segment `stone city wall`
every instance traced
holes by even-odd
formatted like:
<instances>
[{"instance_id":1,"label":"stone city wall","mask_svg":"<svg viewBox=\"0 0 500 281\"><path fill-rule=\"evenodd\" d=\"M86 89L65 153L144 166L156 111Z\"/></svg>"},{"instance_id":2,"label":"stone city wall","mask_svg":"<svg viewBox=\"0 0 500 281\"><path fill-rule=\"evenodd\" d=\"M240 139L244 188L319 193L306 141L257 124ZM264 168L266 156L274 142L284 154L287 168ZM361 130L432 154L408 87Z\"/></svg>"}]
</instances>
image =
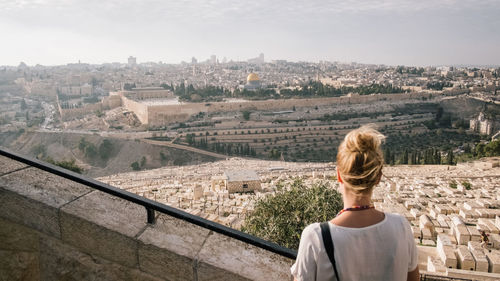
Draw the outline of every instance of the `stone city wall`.
<instances>
[{"instance_id":1,"label":"stone city wall","mask_svg":"<svg viewBox=\"0 0 500 281\"><path fill-rule=\"evenodd\" d=\"M109 96L104 98L102 101L103 106L106 108L112 109L115 108L122 106L122 101L120 96L112 95Z\"/></svg>"},{"instance_id":2,"label":"stone city wall","mask_svg":"<svg viewBox=\"0 0 500 281\"><path fill-rule=\"evenodd\" d=\"M100 102L92 104L86 104L81 107L77 108L67 108L63 109L58 101L58 110L60 114L63 121L65 121L85 116L86 115L94 113L97 111L102 111L111 109L116 108L122 105L121 97L117 96L110 96L104 98Z\"/></svg>"},{"instance_id":3,"label":"stone city wall","mask_svg":"<svg viewBox=\"0 0 500 281\"><path fill-rule=\"evenodd\" d=\"M103 104L99 102L100 103L91 104L87 104L81 107L77 108L71 108L63 109L58 102L58 106L59 112L63 121L65 121L80 117L93 113L97 111L101 111L105 108L103 108Z\"/></svg>"},{"instance_id":4,"label":"stone city wall","mask_svg":"<svg viewBox=\"0 0 500 281\"><path fill-rule=\"evenodd\" d=\"M153 105L147 106L148 113L149 119L149 125L156 126L166 125L167 124L177 122L182 122L188 120L190 116L198 114L200 112L208 112L205 104L199 103L187 103L179 105Z\"/></svg>"},{"instance_id":5,"label":"stone city wall","mask_svg":"<svg viewBox=\"0 0 500 281\"><path fill-rule=\"evenodd\" d=\"M122 104L127 110L134 112L134 113L142 124L147 124L149 123L148 114L148 106L139 102L129 99L124 96L121 96Z\"/></svg>"},{"instance_id":6,"label":"stone city wall","mask_svg":"<svg viewBox=\"0 0 500 281\"><path fill-rule=\"evenodd\" d=\"M220 112L237 112L245 110L275 111L282 110L292 110L293 107L307 107L336 105L356 103L367 103L379 101L397 101L424 98L440 95L436 93L404 93L400 94L357 95L350 96L321 98L299 99L264 100L240 102L223 102L201 103L185 103L177 105L150 105L145 108L134 105L134 103L139 104L141 102L131 102L129 108L124 101L125 108L143 116L148 116L148 118L143 117L138 119L144 124L148 124L154 126L160 126L175 122L182 122L186 121L193 115L203 112L209 113ZM121 99L130 101L130 99L124 97ZM136 111L138 107L141 111Z\"/></svg>"},{"instance_id":7,"label":"stone city wall","mask_svg":"<svg viewBox=\"0 0 500 281\"><path fill-rule=\"evenodd\" d=\"M284 257L217 233L210 230L164 214L157 214L157 222L151 225L146 222L146 209L141 206L7 158L0 156L0 280L208 280L291 280L289 269L293 261Z\"/></svg>"}]
</instances>

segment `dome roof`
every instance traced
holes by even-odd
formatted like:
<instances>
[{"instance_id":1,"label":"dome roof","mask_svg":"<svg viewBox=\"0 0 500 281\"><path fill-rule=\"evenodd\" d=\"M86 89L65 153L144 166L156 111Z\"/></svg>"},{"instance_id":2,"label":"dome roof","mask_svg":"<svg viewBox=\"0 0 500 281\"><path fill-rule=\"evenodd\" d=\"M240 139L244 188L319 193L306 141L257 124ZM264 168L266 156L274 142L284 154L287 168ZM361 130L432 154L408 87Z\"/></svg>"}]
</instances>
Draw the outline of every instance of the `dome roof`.
<instances>
[{"instance_id":1,"label":"dome roof","mask_svg":"<svg viewBox=\"0 0 500 281\"><path fill-rule=\"evenodd\" d=\"M254 81L260 81L260 79L257 74L253 73L250 73L247 78L247 82Z\"/></svg>"}]
</instances>

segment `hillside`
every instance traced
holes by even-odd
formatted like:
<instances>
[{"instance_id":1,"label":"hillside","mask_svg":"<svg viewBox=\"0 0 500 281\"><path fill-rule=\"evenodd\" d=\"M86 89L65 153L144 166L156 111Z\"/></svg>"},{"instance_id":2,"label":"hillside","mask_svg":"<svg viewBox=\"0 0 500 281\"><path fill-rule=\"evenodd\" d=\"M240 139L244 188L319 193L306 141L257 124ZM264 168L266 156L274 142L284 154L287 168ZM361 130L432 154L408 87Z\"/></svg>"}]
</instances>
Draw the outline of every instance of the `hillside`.
<instances>
[{"instance_id":1,"label":"hillside","mask_svg":"<svg viewBox=\"0 0 500 281\"><path fill-rule=\"evenodd\" d=\"M443 108L445 112L451 113L454 116L459 118L468 119L476 118L480 111L484 111L487 116L494 119L498 119L500 115L500 105L492 103L488 103L477 99L461 96L456 98L444 99L439 103Z\"/></svg>"},{"instance_id":2,"label":"hillside","mask_svg":"<svg viewBox=\"0 0 500 281\"><path fill-rule=\"evenodd\" d=\"M13 134L0 134L0 145L29 156L44 158L49 157L56 161L68 160L75 159L76 164L84 169L84 174L92 177L96 177L132 171L131 165L133 162L144 163L141 169L151 169L168 166L194 165L217 160L212 157L174 148L158 146L134 140L115 139L113 138L104 138L96 135L80 134L28 132L18 136ZM96 154L91 155L78 147L83 137L85 139L85 143L93 145L97 149ZM105 139L111 144L108 152L109 157L103 159L99 153L98 149Z\"/></svg>"}]
</instances>

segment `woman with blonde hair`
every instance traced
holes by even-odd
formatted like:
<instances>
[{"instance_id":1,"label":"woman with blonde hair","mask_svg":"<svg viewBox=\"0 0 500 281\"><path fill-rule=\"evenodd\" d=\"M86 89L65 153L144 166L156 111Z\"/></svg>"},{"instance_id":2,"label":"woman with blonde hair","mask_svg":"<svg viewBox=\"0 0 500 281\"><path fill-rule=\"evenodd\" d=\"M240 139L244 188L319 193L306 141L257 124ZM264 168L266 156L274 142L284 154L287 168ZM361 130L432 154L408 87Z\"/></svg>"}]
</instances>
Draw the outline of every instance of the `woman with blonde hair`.
<instances>
[{"instance_id":1,"label":"woman with blonde hair","mask_svg":"<svg viewBox=\"0 0 500 281\"><path fill-rule=\"evenodd\" d=\"M384 136L370 126L364 126L348 133L339 147L337 157L337 177L343 198L344 207L335 218L327 222L321 223L314 223L306 227L302 233L296 261L290 270L296 281L365 280L419 280L419 275L416 244L409 223L403 216L382 212L375 209L371 200L374 187L379 183L382 176L383 158L380 146Z\"/></svg>"}]
</instances>

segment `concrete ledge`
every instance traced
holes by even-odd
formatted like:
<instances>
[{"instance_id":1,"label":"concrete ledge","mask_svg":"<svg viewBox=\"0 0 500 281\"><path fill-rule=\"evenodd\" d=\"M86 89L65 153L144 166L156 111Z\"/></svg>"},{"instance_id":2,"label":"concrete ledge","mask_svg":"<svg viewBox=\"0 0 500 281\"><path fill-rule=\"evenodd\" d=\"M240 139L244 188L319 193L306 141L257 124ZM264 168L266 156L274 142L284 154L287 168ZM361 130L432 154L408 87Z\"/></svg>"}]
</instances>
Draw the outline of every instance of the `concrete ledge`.
<instances>
[{"instance_id":1,"label":"concrete ledge","mask_svg":"<svg viewBox=\"0 0 500 281\"><path fill-rule=\"evenodd\" d=\"M56 237L60 237L60 230L58 216L58 208L82 195L91 191L91 189L87 187L54 175L34 168L23 169L0 177L0 216L9 220L19 222L27 226Z\"/></svg>"},{"instance_id":2,"label":"concrete ledge","mask_svg":"<svg viewBox=\"0 0 500 281\"><path fill-rule=\"evenodd\" d=\"M39 238L37 232L27 227L13 223L7 220L0 218L0 280L39 280L39 262L38 258L39 244Z\"/></svg>"},{"instance_id":3,"label":"concrete ledge","mask_svg":"<svg viewBox=\"0 0 500 281\"><path fill-rule=\"evenodd\" d=\"M75 247L86 253L99 256L112 261L131 267L137 266L137 242L132 238L123 235L74 216L63 213L61 213L62 240L66 243Z\"/></svg>"},{"instance_id":4,"label":"concrete ledge","mask_svg":"<svg viewBox=\"0 0 500 281\"><path fill-rule=\"evenodd\" d=\"M95 224L114 231L129 237L135 237L141 231L143 231L147 224L147 216L146 209L141 206L100 191L93 191L68 204L61 209L61 212L95 223Z\"/></svg>"},{"instance_id":5,"label":"concrete ledge","mask_svg":"<svg viewBox=\"0 0 500 281\"><path fill-rule=\"evenodd\" d=\"M4 175L13 171L27 167L29 167L28 166L22 163L10 159L3 156L0 156L0 163L3 165L0 165L0 176Z\"/></svg>"},{"instance_id":6,"label":"concrete ledge","mask_svg":"<svg viewBox=\"0 0 500 281\"><path fill-rule=\"evenodd\" d=\"M35 168L29 168L23 170L11 173L1 177L2 181L0 183L1 187L19 194L23 196L45 204L54 208L58 208L93 190L88 187L66 179Z\"/></svg>"},{"instance_id":7,"label":"concrete ledge","mask_svg":"<svg viewBox=\"0 0 500 281\"><path fill-rule=\"evenodd\" d=\"M293 260L284 257L240 241L217 233L213 233L207 239L198 257L199 261L198 276L201 281L204 274L209 274L209 270L203 273L203 269L207 269L213 266L252 280L291 280L291 275L289 269L293 263Z\"/></svg>"},{"instance_id":8,"label":"concrete ledge","mask_svg":"<svg viewBox=\"0 0 500 281\"><path fill-rule=\"evenodd\" d=\"M16 193L3 189L2 180L0 177L0 217L13 221L18 222L25 226L55 237L60 237L60 229L58 219L58 210L37 201L27 198Z\"/></svg>"},{"instance_id":9,"label":"concrete ledge","mask_svg":"<svg viewBox=\"0 0 500 281\"><path fill-rule=\"evenodd\" d=\"M194 259L201 249L203 244L211 231L207 229L164 214L158 214L156 224L147 226L146 230L137 238L143 243L153 245L166 250L175 252L181 255Z\"/></svg>"},{"instance_id":10,"label":"concrete ledge","mask_svg":"<svg viewBox=\"0 0 500 281\"><path fill-rule=\"evenodd\" d=\"M238 274L233 273L229 271L223 270L217 267L204 263L199 263L197 266L197 273L198 281L210 281L214 280L223 281L248 281L252 279L248 279ZM255 280L272 280L266 278L262 275L260 279L253 279ZM290 279L278 279L281 280L292 280Z\"/></svg>"},{"instance_id":11,"label":"concrete ledge","mask_svg":"<svg viewBox=\"0 0 500 281\"><path fill-rule=\"evenodd\" d=\"M39 263L38 258L38 254L33 252L13 251L0 250L0 280L10 281L11 280L40 280L39 276L40 274L38 265Z\"/></svg>"},{"instance_id":12,"label":"concrete ledge","mask_svg":"<svg viewBox=\"0 0 500 281\"><path fill-rule=\"evenodd\" d=\"M196 257L210 232L209 230L163 214L158 214L156 225L149 225L143 233L137 238L145 244L140 244L139 249L139 262L141 270L157 275L164 276L169 279L176 280L194 280Z\"/></svg>"},{"instance_id":13,"label":"concrete ledge","mask_svg":"<svg viewBox=\"0 0 500 281\"><path fill-rule=\"evenodd\" d=\"M40 249L41 247L40 257L42 277L41 280L134 280L157 281L165 279L155 277L134 268L130 268L107 260L99 257L83 253L76 248L66 244L59 240L48 237L41 238Z\"/></svg>"},{"instance_id":14,"label":"concrete ledge","mask_svg":"<svg viewBox=\"0 0 500 281\"><path fill-rule=\"evenodd\" d=\"M138 244L134 237L146 227L146 212L144 208L124 200L99 191L94 191L72 202L61 209L61 224L62 240L80 249L84 252L97 255L118 263L128 266L133 267L138 265L137 250Z\"/></svg>"},{"instance_id":15,"label":"concrete ledge","mask_svg":"<svg viewBox=\"0 0 500 281\"><path fill-rule=\"evenodd\" d=\"M194 280L193 260L189 258L179 255L174 252L167 251L157 247L149 245L144 245L139 248L139 268L143 271L147 272L156 276L161 276L169 280Z\"/></svg>"},{"instance_id":16,"label":"concrete ledge","mask_svg":"<svg viewBox=\"0 0 500 281\"><path fill-rule=\"evenodd\" d=\"M30 251L35 252L39 251L39 236L37 232L27 227L22 226L11 222L7 220L0 218L0 241L3 241L0 245L0 250L25 251Z\"/></svg>"}]
</instances>

